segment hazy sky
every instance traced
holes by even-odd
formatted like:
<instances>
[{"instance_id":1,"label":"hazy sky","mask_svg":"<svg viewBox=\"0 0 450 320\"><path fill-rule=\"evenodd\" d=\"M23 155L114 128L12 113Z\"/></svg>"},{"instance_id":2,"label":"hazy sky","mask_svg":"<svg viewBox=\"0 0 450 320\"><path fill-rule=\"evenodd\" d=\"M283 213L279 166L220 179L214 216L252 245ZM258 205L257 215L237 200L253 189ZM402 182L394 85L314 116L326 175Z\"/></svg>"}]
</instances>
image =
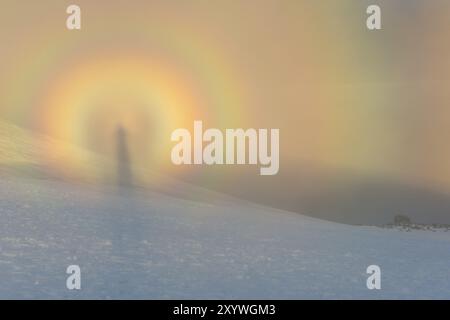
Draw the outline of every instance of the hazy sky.
<instances>
[{"instance_id":1,"label":"hazy sky","mask_svg":"<svg viewBox=\"0 0 450 320\"><path fill-rule=\"evenodd\" d=\"M314 1L94 1L48 1L0 0L0 15L2 46L0 53L0 110L2 118L60 139L102 152L112 152L111 135L118 123L126 127L130 135L130 147L134 160L142 166L152 163L152 170L172 170L170 159L170 132L181 126L191 128L193 120L203 120L206 126L221 128L247 127L280 129L281 155L280 170L292 170L307 165L328 168L341 168L397 179L446 191L450 191L450 107L449 103L450 57L449 23L450 1L362 1L358 0ZM82 31L68 31L65 27L66 7L74 2L82 8ZM368 31L365 26L367 4L378 3L382 9L382 31ZM233 167L226 174L234 175Z\"/></svg>"}]
</instances>

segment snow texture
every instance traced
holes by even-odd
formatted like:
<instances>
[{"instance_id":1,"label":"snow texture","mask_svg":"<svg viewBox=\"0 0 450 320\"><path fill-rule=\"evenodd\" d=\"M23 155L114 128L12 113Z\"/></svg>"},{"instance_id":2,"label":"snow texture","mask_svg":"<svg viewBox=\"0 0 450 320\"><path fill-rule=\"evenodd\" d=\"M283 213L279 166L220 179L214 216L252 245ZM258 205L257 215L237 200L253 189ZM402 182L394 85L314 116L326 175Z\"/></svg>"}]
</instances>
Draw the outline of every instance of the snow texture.
<instances>
[{"instance_id":1,"label":"snow texture","mask_svg":"<svg viewBox=\"0 0 450 320\"><path fill-rule=\"evenodd\" d=\"M450 232L412 231L408 232L378 228L342 225L244 202L223 201L217 203L182 200L160 193L144 191L131 191L46 180L10 178L3 178L0 185L0 298L41 299L121 298L138 299L289 299L312 298L328 299L391 298L409 299L450 298ZM67 290L66 285L66 268L73 263L81 267L81 290ZM368 290L366 268L373 263L381 267L381 290Z\"/></svg>"}]
</instances>

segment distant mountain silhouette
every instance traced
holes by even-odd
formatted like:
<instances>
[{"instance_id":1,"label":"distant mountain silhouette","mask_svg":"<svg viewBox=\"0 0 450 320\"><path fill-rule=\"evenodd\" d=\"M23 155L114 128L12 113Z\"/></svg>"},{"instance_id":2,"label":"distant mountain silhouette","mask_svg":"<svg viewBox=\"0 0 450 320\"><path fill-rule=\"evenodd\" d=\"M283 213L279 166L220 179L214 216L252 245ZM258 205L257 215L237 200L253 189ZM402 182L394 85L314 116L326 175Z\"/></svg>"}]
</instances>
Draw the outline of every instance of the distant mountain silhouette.
<instances>
[{"instance_id":1,"label":"distant mountain silhouette","mask_svg":"<svg viewBox=\"0 0 450 320\"><path fill-rule=\"evenodd\" d=\"M127 184L131 183L144 192L148 190L160 192L181 198L211 203L236 203L240 199L308 215L314 217L349 224L362 224L379 225L393 222L395 215L406 215L415 223L450 223L450 195L417 186L408 185L371 176L358 175L348 171L335 171L323 168L312 169L306 165L301 170L284 168L275 176L260 176L253 170L243 170L236 174L237 166L229 168L221 167L202 167L192 171L192 175L183 177L184 182L159 172L153 172L144 168L132 167L125 134L116 131L117 159L111 159L0 120L0 176L7 175L29 178L65 180L71 182L92 182L98 184L113 185L119 183ZM71 162L64 159L66 153L82 154L85 161L78 167L71 166ZM133 177L131 170L145 182L141 184ZM96 173L95 177L77 174L80 172ZM96 178L99 174L105 176L101 179Z\"/></svg>"},{"instance_id":2,"label":"distant mountain silhouette","mask_svg":"<svg viewBox=\"0 0 450 320\"><path fill-rule=\"evenodd\" d=\"M348 224L381 225L393 222L396 215L407 215L413 222L422 223L439 223L450 224L450 195L418 186L409 185L372 176L357 175L349 171L335 171L323 168L312 169L305 166L302 170L286 169L274 176L260 176L251 170L242 170L237 180L235 174L223 173L227 170L240 170L236 168L202 168L185 177L186 181L196 184L205 180L206 175L219 177L226 180L219 183L210 182L214 190L232 195L240 198L276 208L300 213L321 219Z\"/></svg>"}]
</instances>

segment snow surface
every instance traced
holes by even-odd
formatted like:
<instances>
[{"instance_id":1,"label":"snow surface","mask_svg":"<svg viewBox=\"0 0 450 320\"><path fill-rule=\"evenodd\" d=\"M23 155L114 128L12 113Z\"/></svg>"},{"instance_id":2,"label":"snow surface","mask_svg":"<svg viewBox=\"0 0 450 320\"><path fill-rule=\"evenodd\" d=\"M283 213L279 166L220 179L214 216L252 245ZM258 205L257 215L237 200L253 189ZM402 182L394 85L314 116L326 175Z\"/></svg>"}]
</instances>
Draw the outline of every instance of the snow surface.
<instances>
[{"instance_id":1,"label":"snow surface","mask_svg":"<svg viewBox=\"0 0 450 320\"><path fill-rule=\"evenodd\" d=\"M160 193L144 191L119 191L115 189L45 180L3 178L0 182L0 298L42 299L57 298L68 299L91 298L186 299L224 299L375 298L450 298L450 232L402 231L368 227L349 226L323 221L292 213L243 202L224 201L216 203L206 203L177 199ZM66 290L66 267L72 264L80 265L82 275L82 290ZM382 271L381 290L368 290L366 286L366 267L372 264L380 265Z\"/></svg>"}]
</instances>

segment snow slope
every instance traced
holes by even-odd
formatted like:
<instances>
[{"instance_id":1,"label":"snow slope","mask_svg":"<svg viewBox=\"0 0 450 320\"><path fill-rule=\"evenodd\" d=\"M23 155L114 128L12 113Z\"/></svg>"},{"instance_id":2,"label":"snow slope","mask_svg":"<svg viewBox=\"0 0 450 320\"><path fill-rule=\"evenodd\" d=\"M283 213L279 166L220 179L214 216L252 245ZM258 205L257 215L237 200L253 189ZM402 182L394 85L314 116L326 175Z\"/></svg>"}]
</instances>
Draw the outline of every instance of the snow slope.
<instances>
[{"instance_id":1,"label":"snow slope","mask_svg":"<svg viewBox=\"0 0 450 320\"><path fill-rule=\"evenodd\" d=\"M401 231L367 227L348 226L319 220L292 213L242 202L203 203L178 199L160 193L145 191L128 191L90 185L44 180L4 177L0 182L0 298L60 298L67 299L90 298L200 298L217 299L345 298L450 298L450 232ZM82 274L82 289L77 291L66 290L66 267L72 264L80 265ZM380 265L382 272L382 290L366 289L366 267L372 264Z\"/></svg>"}]
</instances>

